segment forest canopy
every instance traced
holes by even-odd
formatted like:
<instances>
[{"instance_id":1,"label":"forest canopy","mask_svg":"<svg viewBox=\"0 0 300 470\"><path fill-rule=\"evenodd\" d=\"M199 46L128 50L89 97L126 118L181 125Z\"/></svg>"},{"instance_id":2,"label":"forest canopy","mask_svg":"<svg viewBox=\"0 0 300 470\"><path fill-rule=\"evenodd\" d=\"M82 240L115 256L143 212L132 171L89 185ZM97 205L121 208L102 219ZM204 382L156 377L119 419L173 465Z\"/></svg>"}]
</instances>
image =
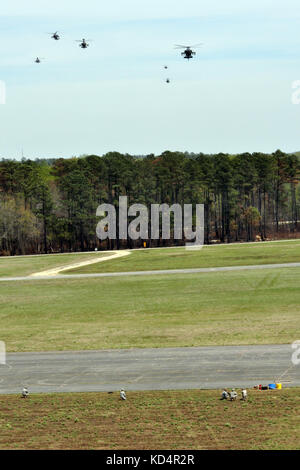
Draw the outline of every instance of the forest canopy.
<instances>
[{"instance_id":1,"label":"forest canopy","mask_svg":"<svg viewBox=\"0 0 300 470\"><path fill-rule=\"evenodd\" d=\"M98 240L96 233L97 222L96 209L100 204L109 203L118 207L119 196L128 196L128 204L141 203L150 208L151 204L205 204L205 243L261 240L284 237L297 237L300 202L299 180L300 170L299 155L287 154L278 150L272 154L256 153L246 153L234 155L220 153L211 155L165 151L161 155L133 156L116 152L110 152L102 156L90 155L68 158L24 160L19 161L7 159L0 160L0 255L8 255L73 251L90 251L96 248L103 249L133 248L142 246L142 240ZM154 240L151 246L184 244L184 240Z\"/></svg>"}]
</instances>

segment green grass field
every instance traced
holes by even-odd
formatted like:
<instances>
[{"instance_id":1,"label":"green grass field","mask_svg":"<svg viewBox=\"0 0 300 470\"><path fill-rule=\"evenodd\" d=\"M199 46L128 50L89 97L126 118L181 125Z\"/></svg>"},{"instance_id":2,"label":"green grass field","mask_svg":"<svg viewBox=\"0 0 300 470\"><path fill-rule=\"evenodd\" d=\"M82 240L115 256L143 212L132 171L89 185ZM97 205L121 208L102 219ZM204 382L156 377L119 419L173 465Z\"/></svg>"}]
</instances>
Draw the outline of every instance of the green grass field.
<instances>
[{"instance_id":1,"label":"green grass field","mask_svg":"<svg viewBox=\"0 0 300 470\"><path fill-rule=\"evenodd\" d=\"M296 241L289 241L258 243L223 245L205 246L200 250L188 250L184 247L167 249L169 248L139 250L133 251L129 256L114 260L104 262L67 271L64 273L87 273L118 272L152 270L194 268L267 264L300 262L300 240Z\"/></svg>"},{"instance_id":2,"label":"green grass field","mask_svg":"<svg viewBox=\"0 0 300 470\"><path fill-rule=\"evenodd\" d=\"M98 257L100 258L105 256L105 252L98 252L96 253L60 254L44 255L21 256L11 257L0 257L0 277L5 277L26 276L37 272L84 261Z\"/></svg>"},{"instance_id":3,"label":"green grass field","mask_svg":"<svg viewBox=\"0 0 300 470\"><path fill-rule=\"evenodd\" d=\"M145 450L149 449L166 450L173 449L266 450L300 449L299 439L300 427L300 401L299 388L267 391L262 392L250 390L248 401L224 402L219 400L220 392L204 390L140 392L127 392L127 402L120 401L118 393L86 393L33 395L25 400L13 395L0 395L0 449L104 449L108 450L129 449Z\"/></svg>"},{"instance_id":4,"label":"green grass field","mask_svg":"<svg viewBox=\"0 0 300 470\"><path fill-rule=\"evenodd\" d=\"M0 340L5 341L8 352L160 347L291 343L300 335L300 268L291 268L167 275L44 280L9 282L0 282ZM127 392L127 402L120 401L118 393L75 393L32 395L26 401L15 395L0 395L0 449L265 449L299 449L300 413L299 389L292 388L270 392L249 391L249 401L223 402L219 400L219 391L204 390L140 392ZM213 246L197 251L187 251L183 248L133 251L130 256L81 268L76 272L92 272L146 270L284 263L300 261L300 241L275 243ZM0 258L0 276L21 276L105 255L101 253Z\"/></svg>"},{"instance_id":5,"label":"green grass field","mask_svg":"<svg viewBox=\"0 0 300 470\"><path fill-rule=\"evenodd\" d=\"M141 250L133 250L129 256L66 271L63 273L85 273L118 272L152 270L231 266L300 262L300 240L258 243L204 246L201 250L189 251L184 247ZM0 277L26 276L34 273L99 257L108 256L106 251L94 253L59 254L19 257L0 257Z\"/></svg>"},{"instance_id":6,"label":"green grass field","mask_svg":"<svg viewBox=\"0 0 300 470\"><path fill-rule=\"evenodd\" d=\"M273 269L261 270L172 275L142 276L16 282L0 282L0 306L1 340L6 342L8 351L78 350L87 349L163 347L188 346L291 343L299 336L300 268Z\"/></svg>"}]
</instances>

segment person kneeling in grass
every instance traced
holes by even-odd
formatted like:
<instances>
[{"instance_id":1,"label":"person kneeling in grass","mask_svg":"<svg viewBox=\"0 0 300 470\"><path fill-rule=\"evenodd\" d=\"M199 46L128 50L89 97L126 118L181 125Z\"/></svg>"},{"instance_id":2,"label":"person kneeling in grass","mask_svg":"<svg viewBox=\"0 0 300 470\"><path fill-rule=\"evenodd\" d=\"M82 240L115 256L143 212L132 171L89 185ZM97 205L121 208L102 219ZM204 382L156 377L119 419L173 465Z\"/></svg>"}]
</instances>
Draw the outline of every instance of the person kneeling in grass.
<instances>
[{"instance_id":1,"label":"person kneeling in grass","mask_svg":"<svg viewBox=\"0 0 300 470\"><path fill-rule=\"evenodd\" d=\"M22 398L27 398L29 394L29 392L27 388L25 386L22 390Z\"/></svg>"},{"instance_id":2,"label":"person kneeling in grass","mask_svg":"<svg viewBox=\"0 0 300 470\"><path fill-rule=\"evenodd\" d=\"M226 400L229 398L229 395L226 389L224 389L221 395L221 400L227 399Z\"/></svg>"}]
</instances>

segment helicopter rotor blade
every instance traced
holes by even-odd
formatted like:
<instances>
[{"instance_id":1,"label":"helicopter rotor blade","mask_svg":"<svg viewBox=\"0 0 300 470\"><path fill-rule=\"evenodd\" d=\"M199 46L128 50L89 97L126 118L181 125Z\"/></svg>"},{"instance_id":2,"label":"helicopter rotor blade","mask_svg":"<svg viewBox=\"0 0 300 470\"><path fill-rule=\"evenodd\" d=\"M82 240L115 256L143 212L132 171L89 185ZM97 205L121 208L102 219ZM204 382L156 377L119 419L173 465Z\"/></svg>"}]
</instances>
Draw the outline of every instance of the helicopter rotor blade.
<instances>
[{"instance_id":1,"label":"helicopter rotor blade","mask_svg":"<svg viewBox=\"0 0 300 470\"><path fill-rule=\"evenodd\" d=\"M199 47L203 45L203 43L199 43L194 45L188 45L190 46L186 45L187 46L181 45L175 45L175 48L191 48L189 49Z\"/></svg>"}]
</instances>

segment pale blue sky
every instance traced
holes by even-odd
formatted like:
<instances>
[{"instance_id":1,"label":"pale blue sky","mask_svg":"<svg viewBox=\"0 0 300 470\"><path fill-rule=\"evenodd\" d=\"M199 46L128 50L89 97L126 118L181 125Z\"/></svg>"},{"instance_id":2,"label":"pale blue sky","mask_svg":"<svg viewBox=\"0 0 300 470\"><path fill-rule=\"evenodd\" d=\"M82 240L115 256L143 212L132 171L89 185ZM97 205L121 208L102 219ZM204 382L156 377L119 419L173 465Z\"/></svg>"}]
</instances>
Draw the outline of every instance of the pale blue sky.
<instances>
[{"instance_id":1,"label":"pale blue sky","mask_svg":"<svg viewBox=\"0 0 300 470\"><path fill-rule=\"evenodd\" d=\"M101 154L113 150L135 154L159 153L167 149L206 153L256 151L270 152L280 148L285 151L300 150L300 105L293 105L291 99L293 82L300 79L300 8L298 0L227 1L223 0L118 0L107 2L100 0L86 0L82 2L66 0L13 0L0 7L0 80L5 81L7 92L6 105L0 105L0 157L20 158L23 152L27 158L71 156L90 153ZM191 61L184 60L173 44L192 44L204 42ZM88 50L81 50L75 40L83 37L94 39ZM63 38L56 43L45 33L59 29ZM34 63L35 56L45 57L45 61L39 65ZM171 81L170 85L165 83L167 76ZM170 68L165 72L163 64Z\"/></svg>"}]
</instances>

